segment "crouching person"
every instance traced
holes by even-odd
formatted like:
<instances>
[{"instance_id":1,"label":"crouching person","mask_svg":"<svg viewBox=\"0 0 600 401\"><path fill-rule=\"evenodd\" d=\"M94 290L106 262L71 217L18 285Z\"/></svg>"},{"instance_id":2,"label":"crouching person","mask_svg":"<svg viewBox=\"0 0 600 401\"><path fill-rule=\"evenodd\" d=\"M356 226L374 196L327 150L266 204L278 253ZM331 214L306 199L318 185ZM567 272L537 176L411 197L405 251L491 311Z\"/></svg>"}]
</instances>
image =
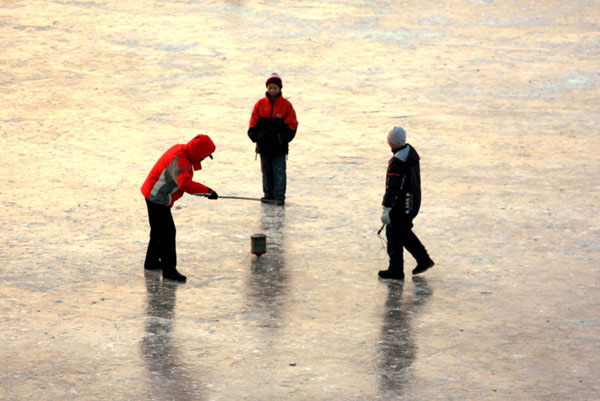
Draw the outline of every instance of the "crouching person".
<instances>
[{"instance_id":1,"label":"crouching person","mask_svg":"<svg viewBox=\"0 0 600 401\"><path fill-rule=\"evenodd\" d=\"M146 201L150 226L150 238L145 259L144 268L148 270L162 270L163 278L182 282L186 282L186 277L177 271L176 248L176 229L171 211L174 202L180 198L184 192L206 196L210 199L218 199L217 193L210 188L192 179L195 170L200 170L202 161L209 156L212 160L212 154L216 148L210 137L206 135L198 135L186 144L176 144L169 149L159 158L141 187L141 191Z\"/></svg>"}]
</instances>

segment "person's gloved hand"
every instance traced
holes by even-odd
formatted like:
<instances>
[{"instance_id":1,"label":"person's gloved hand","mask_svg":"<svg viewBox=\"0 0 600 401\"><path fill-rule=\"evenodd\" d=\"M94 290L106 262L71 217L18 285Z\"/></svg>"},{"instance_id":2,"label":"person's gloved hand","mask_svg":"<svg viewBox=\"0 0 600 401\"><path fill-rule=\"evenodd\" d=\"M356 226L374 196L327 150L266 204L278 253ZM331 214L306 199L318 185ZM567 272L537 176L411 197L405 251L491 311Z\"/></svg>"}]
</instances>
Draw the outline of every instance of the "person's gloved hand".
<instances>
[{"instance_id":1,"label":"person's gloved hand","mask_svg":"<svg viewBox=\"0 0 600 401\"><path fill-rule=\"evenodd\" d=\"M212 189L208 196L208 199L214 200L218 199L218 194L213 190Z\"/></svg>"},{"instance_id":2,"label":"person's gloved hand","mask_svg":"<svg viewBox=\"0 0 600 401\"><path fill-rule=\"evenodd\" d=\"M382 223L387 225L391 224L391 220L390 215L391 208L387 207L386 206L383 210L383 212L381 218Z\"/></svg>"}]
</instances>

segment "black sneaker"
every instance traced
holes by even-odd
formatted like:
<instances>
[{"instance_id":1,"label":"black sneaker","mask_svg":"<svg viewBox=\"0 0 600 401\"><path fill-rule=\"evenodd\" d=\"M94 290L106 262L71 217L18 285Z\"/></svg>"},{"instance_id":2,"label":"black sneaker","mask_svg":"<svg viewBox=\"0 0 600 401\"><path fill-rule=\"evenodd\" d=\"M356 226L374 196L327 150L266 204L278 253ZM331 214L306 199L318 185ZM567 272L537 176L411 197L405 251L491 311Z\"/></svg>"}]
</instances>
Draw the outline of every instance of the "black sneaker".
<instances>
[{"instance_id":1,"label":"black sneaker","mask_svg":"<svg viewBox=\"0 0 600 401\"><path fill-rule=\"evenodd\" d=\"M392 270L387 269L389 270L383 270L378 272L378 276L381 278L387 279L404 280L404 271Z\"/></svg>"},{"instance_id":2,"label":"black sneaker","mask_svg":"<svg viewBox=\"0 0 600 401\"><path fill-rule=\"evenodd\" d=\"M186 282L187 277L181 274L175 269L171 270L173 271L163 271L163 279L167 279L176 281L181 282Z\"/></svg>"},{"instance_id":3,"label":"black sneaker","mask_svg":"<svg viewBox=\"0 0 600 401\"><path fill-rule=\"evenodd\" d=\"M430 259L429 260L423 263L418 263L416 267L413 269L412 274L414 275L418 274L423 273L434 266L435 263Z\"/></svg>"},{"instance_id":4,"label":"black sneaker","mask_svg":"<svg viewBox=\"0 0 600 401\"><path fill-rule=\"evenodd\" d=\"M262 197L261 200L262 203L272 203L274 202L274 198L265 196L266 197Z\"/></svg>"},{"instance_id":5,"label":"black sneaker","mask_svg":"<svg viewBox=\"0 0 600 401\"><path fill-rule=\"evenodd\" d=\"M284 206L285 202L283 199L276 199L274 202L274 204L280 206Z\"/></svg>"}]
</instances>

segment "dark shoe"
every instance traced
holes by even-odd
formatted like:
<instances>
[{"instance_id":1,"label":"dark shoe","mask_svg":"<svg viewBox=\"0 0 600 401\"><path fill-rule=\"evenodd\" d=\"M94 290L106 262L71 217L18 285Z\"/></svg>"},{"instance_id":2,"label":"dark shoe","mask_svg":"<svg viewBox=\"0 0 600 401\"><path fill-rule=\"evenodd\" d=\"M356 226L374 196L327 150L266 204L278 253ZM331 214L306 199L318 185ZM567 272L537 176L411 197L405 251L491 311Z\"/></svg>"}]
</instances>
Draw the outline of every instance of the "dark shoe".
<instances>
[{"instance_id":1,"label":"dark shoe","mask_svg":"<svg viewBox=\"0 0 600 401\"><path fill-rule=\"evenodd\" d=\"M262 197L261 200L262 203L272 203L274 202L274 198L265 196L266 197Z\"/></svg>"},{"instance_id":2,"label":"dark shoe","mask_svg":"<svg viewBox=\"0 0 600 401\"><path fill-rule=\"evenodd\" d=\"M187 277L181 274L175 269L174 269L170 271L163 271L163 279L167 279L176 281L181 282L186 282Z\"/></svg>"},{"instance_id":3,"label":"dark shoe","mask_svg":"<svg viewBox=\"0 0 600 401\"><path fill-rule=\"evenodd\" d=\"M162 270L162 267L159 265L145 265L144 268L146 270Z\"/></svg>"},{"instance_id":4,"label":"dark shoe","mask_svg":"<svg viewBox=\"0 0 600 401\"><path fill-rule=\"evenodd\" d=\"M272 204L274 205L283 206L285 202L281 199L277 199L264 197L260 199L262 203Z\"/></svg>"},{"instance_id":5,"label":"dark shoe","mask_svg":"<svg viewBox=\"0 0 600 401\"><path fill-rule=\"evenodd\" d=\"M379 271L378 276L381 278L387 279L404 280L404 275L403 271L393 270L388 270L390 269L386 270Z\"/></svg>"},{"instance_id":6,"label":"dark shoe","mask_svg":"<svg viewBox=\"0 0 600 401\"><path fill-rule=\"evenodd\" d=\"M413 269L412 274L414 275L422 273L433 267L435 263L431 260L422 263L418 263L416 267Z\"/></svg>"}]
</instances>

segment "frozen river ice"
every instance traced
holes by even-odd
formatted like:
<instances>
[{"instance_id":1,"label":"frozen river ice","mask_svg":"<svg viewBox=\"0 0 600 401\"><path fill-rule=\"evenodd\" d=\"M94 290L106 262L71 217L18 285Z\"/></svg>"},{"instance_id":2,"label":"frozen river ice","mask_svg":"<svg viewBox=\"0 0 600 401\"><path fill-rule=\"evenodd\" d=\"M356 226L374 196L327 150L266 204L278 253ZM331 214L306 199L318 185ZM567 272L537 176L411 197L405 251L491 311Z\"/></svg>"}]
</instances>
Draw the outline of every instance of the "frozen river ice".
<instances>
[{"instance_id":1,"label":"frozen river ice","mask_svg":"<svg viewBox=\"0 0 600 401\"><path fill-rule=\"evenodd\" d=\"M600 2L457 0L445 2L340 1L40 1L0 0L0 175L0 225L2 229L0 283L0 400L597 400L600 393L600 219L599 214L600 150ZM300 125L288 159L288 199L284 208L244 200L208 200L186 196L175 207L179 269L189 277L184 286L162 281L157 273L143 273L143 261L148 234L146 208L139 189L154 161L172 144L186 142L198 133L210 134L217 146L215 157L194 177L224 195L260 197L260 167L246 134L251 108L264 92L264 80L274 70L283 77L283 94L294 104ZM389 150L384 137L392 125L402 125L422 158L423 204L414 228L436 261L435 269L402 284L377 279L377 270L387 267L384 246L377 234ZM258 258L250 254L250 235L266 233L268 254Z\"/></svg>"}]
</instances>

